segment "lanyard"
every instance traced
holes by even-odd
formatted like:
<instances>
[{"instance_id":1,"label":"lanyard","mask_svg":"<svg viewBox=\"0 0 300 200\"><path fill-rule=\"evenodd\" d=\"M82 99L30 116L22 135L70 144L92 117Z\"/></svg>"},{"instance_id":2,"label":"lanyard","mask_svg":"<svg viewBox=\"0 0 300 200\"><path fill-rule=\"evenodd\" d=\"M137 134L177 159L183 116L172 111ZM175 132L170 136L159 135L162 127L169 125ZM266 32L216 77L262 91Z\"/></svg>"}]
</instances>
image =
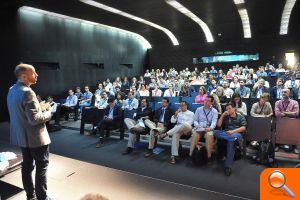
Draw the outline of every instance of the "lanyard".
<instances>
[{"instance_id":1,"label":"lanyard","mask_svg":"<svg viewBox=\"0 0 300 200\"><path fill-rule=\"evenodd\" d=\"M260 112L257 114L261 114L262 113L265 106L264 104L261 108L260 104L259 103Z\"/></svg>"},{"instance_id":2,"label":"lanyard","mask_svg":"<svg viewBox=\"0 0 300 200\"><path fill-rule=\"evenodd\" d=\"M290 100L286 105L285 107L284 102L282 102L282 106L284 111L285 112L288 107L290 103Z\"/></svg>"},{"instance_id":3,"label":"lanyard","mask_svg":"<svg viewBox=\"0 0 300 200\"><path fill-rule=\"evenodd\" d=\"M203 111L207 120L207 123L209 123L208 116L210 113L212 109L211 107L209 111L207 114L204 107L203 110ZM212 121L212 120L211 119L211 121Z\"/></svg>"}]
</instances>

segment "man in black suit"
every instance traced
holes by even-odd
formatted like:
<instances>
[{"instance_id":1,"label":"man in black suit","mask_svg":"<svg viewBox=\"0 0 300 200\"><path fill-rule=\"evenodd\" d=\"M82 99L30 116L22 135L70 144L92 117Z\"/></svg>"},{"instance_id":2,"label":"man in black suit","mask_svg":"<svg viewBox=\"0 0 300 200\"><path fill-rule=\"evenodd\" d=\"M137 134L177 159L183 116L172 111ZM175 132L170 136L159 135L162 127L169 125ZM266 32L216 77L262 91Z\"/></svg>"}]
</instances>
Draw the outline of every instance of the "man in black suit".
<instances>
[{"instance_id":1,"label":"man in black suit","mask_svg":"<svg viewBox=\"0 0 300 200\"><path fill-rule=\"evenodd\" d=\"M163 98L162 101L162 107L155 111L155 113L153 121L148 120L150 119L145 120L145 125L150 128L150 135L149 140L148 153L145 154L145 157L148 157L152 155L153 153L153 149L157 140L157 137L162 134L166 132L169 128L170 129L171 124L170 120L174 112L169 106L169 99L167 98Z\"/></svg>"},{"instance_id":2,"label":"man in black suit","mask_svg":"<svg viewBox=\"0 0 300 200\"><path fill-rule=\"evenodd\" d=\"M146 127L144 121L145 119L149 119L151 117L152 113L152 109L153 108L149 107L149 103L147 99L145 98L144 97L141 101L141 106L137 109L136 113L134 113L132 118L126 118L125 117L124 122L129 130L129 132L127 148L123 153L123 155L125 155L130 153L133 151L135 140L136 142L136 135L138 134L146 131Z\"/></svg>"},{"instance_id":3,"label":"man in black suit","mask_svg":"<svg viewBox=\"0 0 300 200\"><path fill-rule=\"evenodd\" d=\"M108 129L116 127L116 128L121 126L122 120L122 112L121 107L116 105L115 103L115 99L112 97L110 97L107 102L108 102L108 105L105 110L105 114L104 118L100 121L97 127L97 131L101 132L100 133L100 138L99 143L95 146L98 148L104 145L104 132L106 129L106 137L108 137Z\"/></svg>"},{"instance_id":4,"label":"man in black suit","mask_svg":"<svg viewBox=\"0 0 300 200\"><path fill-rule=\"evenodd\" d=\"M283 80L282 78L278 78L276 84L276 86L272 87L270 90L270 95L272 99L282 99L282 91L284 88Z\"/></svg>"}]
</instances>

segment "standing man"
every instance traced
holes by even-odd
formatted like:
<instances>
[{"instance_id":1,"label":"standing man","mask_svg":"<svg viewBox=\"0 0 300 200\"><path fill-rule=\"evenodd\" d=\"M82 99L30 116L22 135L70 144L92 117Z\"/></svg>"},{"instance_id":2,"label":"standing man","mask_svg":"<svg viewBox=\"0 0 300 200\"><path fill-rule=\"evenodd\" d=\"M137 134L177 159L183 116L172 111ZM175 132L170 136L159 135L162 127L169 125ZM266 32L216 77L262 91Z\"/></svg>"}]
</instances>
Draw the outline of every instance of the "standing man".
<instances>
[{"instance_id":1,"label":"standing man","mask_svg":"<svg viewBox=\"0 0 300 200\"><path fill-rule=\"evenodd\" d=\"M11 87L8 93L7 100L7 104L10 116L10 139L12 144L21 147L23 159L22 168L22 176L23 186L26 192L27 198L31 200L35 199L42 200L48 200L47 191L47 169L49 162L49 148L50 140L45 123L51 119L51 108L49 104L45 104L43 111L35 95L35 92L29 87L37 82L37 78L38 76L33 66L26 64L19 64L15 69L15 74L18 80L17 80L16 84ZM32 178L32 172L35 166L36 166L35 187Z\"/></svg>"}]
</instances>

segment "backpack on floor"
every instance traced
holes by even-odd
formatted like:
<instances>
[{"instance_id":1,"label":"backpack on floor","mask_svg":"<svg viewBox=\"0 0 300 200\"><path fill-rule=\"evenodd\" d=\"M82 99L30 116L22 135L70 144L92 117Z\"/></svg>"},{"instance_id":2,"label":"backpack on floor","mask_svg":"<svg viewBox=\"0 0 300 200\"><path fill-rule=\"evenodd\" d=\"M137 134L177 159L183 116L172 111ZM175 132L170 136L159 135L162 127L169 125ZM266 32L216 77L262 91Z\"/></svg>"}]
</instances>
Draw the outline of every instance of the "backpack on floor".
<instances>
[{"instance_id":1,"label":"backpack on floor","mask_svg":"<svg viewBox=\"0 0 300 200\"><path fill-rule=\"evenodd\" d=\"M197 145L192 154L192 161L195 166L199 166L204 165L207 163L207 150L205 146Z\"/></svg>"},{"instance_id":2,"label":"backpack on floor","mask_svg":"<svg viewBox=\"0 0 300 200\"><path fill-rule=\"evenodd\" d=\"M265 140L261 142L260 142L256 156L253 157L254 161L256 164L260 164L265 165L269 167L274 167L272 166L276 165L275 154L275 152L273 144L271 140Z\"/></svg>"}]
</instances>

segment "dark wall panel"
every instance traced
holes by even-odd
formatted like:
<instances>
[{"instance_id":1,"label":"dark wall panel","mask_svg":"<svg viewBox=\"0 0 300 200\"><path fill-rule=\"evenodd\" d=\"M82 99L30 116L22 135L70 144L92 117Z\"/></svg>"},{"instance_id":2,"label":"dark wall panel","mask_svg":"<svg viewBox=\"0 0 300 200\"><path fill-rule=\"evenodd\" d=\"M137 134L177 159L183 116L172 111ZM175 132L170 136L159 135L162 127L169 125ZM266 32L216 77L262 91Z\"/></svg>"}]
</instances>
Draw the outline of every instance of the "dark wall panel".
<instances>
[{"instance_id":1,"label":"dark wall panel","mask_svg":"<svg viewBox=\"0 0 300 200\"><path fill-rule=\"evenodd\" d=\"M137 39L133 37L129 34L114 30L75 21L48 16L39 13L35 13L24 11L19 12L19 20L18 24L20 40L21 60L25 62L58 62L60 67L58 70L38 70L39 76L38 83L35 87L36 91L42 95L51 94L57 94L70 87L87 85L95 85L106 78L113 78L119 76L130 76L139 75L143 70L143 66L146 54L146 50L142 46ZM83 64L85 63L104 63L104 69L97 68L96 66ZM123 63L128 63L133 64L133 68L129 69L121 65Z\"/></svg>"},{"instance_id":2,"label":"dark wall panel","mask_svg":"<svg viewBox=\"0 0 300 200\"><path fill-rule=\"evenodd\" d=\"M230 51L234 54L254 54L259 53L260 58L259 61L243 62L238 62L239 64L246 65L246 64L251 67L256 67L260 65L265 65L266 62L272 62L276 63L281 62L285 63L285 53L290 51L295 52L296 56L300 57L300 41L298 37L292 37L288 36L280 36L277 38L271 38L262 40L252 39L247 39L234 41L230 41L226 40L213 43L208 43L200 45L196 43L192 42L177 46L173 47L159 46L155 46L150 50L149 57L150 63L149 67L175 67L179 69L186 67L195 66L202 67L215 65L225 69L231 67L234 63L201 64L193 65L191 60L194 58L199 58L205 56L212 56L221 51Z\"/></svg>"},{"instance_id":3,"label":"dark wall panel","mask_svg":"<svg viewBox=\"0 0 300 200\"><path fill-rule=\"evenodd\" d=\"M61 19L36 13L20 13L18 10L19 4L7 4L7 7L0 7L0 26L2 27L0 41L0 64L1 70L0 77L1 81L0 88L0 121L4 121L8 119L6 103L6 96L9 88L16 80L13 74L14 67L21 62L34 62L39 75L37 84L33 87L35 91L43 96L51 94L60 94L70 87L89 85L96 85L99 81L120 76L133 76L138 75L142 72L147 51L136 38L129 34L114 30L72 21L71 20ZM83 63L104 63L104 70L91 65L87 65ZM120 64L127 63L134 65L130 69ZM58 63L59 69L51 69L52 66L56 67Z\"/></svg>"}]
</instances>

